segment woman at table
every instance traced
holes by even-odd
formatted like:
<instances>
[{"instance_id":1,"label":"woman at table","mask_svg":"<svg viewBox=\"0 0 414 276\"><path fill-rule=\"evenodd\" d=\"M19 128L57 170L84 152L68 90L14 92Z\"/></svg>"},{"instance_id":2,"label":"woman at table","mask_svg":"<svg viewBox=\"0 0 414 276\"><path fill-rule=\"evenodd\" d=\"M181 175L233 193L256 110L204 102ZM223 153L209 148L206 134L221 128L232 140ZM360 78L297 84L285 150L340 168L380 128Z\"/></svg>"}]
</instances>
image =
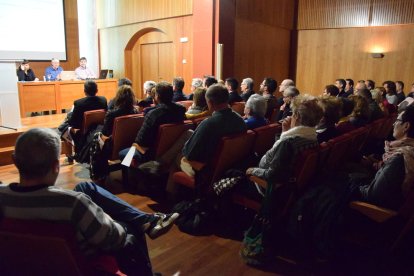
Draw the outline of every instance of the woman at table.
<instances>
[{"instance_id":1,"label":"woman at table","mask_svg":"<svg viewBox=\"0 0 414 276\"><path fill-rule=\"evenodd\" d=\"M36 78L36 77L33 70L31 68L30 70L30 65L28 60L23 60L18 69L17 70L18 81L37 81L40 79Z\"/></svg>"}]
</instances>

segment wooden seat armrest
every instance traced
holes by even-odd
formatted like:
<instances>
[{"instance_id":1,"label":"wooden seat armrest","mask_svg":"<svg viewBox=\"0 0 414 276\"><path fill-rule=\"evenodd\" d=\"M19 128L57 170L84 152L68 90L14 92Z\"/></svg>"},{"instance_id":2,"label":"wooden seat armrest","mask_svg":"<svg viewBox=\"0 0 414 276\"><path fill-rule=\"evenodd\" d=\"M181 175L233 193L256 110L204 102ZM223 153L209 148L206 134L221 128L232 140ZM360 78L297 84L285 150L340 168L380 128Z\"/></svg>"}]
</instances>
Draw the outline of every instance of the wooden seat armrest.
<instances>
[{"instance_id":1,"label":"wooden seat armrest","mask_svg":"<svg viewBox=\"0 0 414 276\"><path fill-rule=\"evenodd\" d=\"M363 214L373 220L377 222L381 223L397 215L396 211L380 207L379 207L375 205L364 202L358 201L351 201L349 205L351 209L355 210Z\"/></svg>"},{"instance_id":2,"label":"wooden seat armrest","mask_svg":"<svg viewBox=\"0 0 414 276\"><path fill-rule=\"evenodd\" d=\"M266 189L268 184L267 185L267 181L256 176L251 176L248 178L252 181L256 183L263 188Z\"/></svg>"},{"instance_id":3,"label":"wooden seat armrest","mask_svg":"<svg viewBox=\"0 0 414 276\"><path fill-rule=\"evenodd\" d=\"M140 153L144 155L148 150L150 148L140 146L139 144L135 143L133 143L133 145Z\"/></svg>"},{"instance_id":4,"label":"wooden seat armrest","mask_svg":"<svg viewBox=\"0 0 414 276\"><path fill-rule=\"evenodd\" d=\"M186 159L185 161L190 164L192 168L196 171L200 171L206 164L201 162L195 161L191 161Z\"/></svg>"},{"instance_id":5,"label":"wooden seat armrest","mask_svg":"<svg viewBox=\"0 0 414 276\"><path fill-rule=\"evenodd\" d=\"M71 128L70 131L71 134L73 135L77 133L77 132L81 130L76 128Z\"/></svg>"}]
</instances>

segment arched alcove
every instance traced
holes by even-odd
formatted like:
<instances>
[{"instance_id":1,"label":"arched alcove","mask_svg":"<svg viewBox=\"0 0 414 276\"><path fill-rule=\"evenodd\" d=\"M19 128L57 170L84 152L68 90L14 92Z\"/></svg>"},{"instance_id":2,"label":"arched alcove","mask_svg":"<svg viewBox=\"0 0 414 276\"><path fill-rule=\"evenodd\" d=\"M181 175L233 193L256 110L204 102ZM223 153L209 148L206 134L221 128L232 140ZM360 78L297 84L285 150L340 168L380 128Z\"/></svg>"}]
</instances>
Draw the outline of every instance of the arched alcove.
<instances>
[{"instance_id":1,"label":"arched alcove","mask_svg":"<svg viewBox=\"0 0 414 276\"><path fill-rule=\"evenodd\" d=\"M162 80L171 81L175 71L175 48L173 40L164 31L157 28L148 27L140 30L133 35L126 45L124 53L125 61L125 76L132 80L134 89L138 98L142 98L144 97L142 89L143 83L148 80L152 80L158 82Z\"/></svg>"}]
</instances>

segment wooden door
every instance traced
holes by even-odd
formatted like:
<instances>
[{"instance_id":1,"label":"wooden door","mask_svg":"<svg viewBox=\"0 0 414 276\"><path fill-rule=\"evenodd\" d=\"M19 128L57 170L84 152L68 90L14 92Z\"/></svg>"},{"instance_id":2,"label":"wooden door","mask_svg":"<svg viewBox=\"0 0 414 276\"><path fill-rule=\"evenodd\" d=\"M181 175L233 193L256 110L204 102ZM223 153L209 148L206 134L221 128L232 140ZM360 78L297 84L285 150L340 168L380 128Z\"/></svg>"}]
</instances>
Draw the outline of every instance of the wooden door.
<instances>
[{"instance_id":1,"label":"wooden door","mask_svg":"<svg viewBox=\"0 0 414 276\"><path fill-rule=\"evenodd\" d=\"M172 41L167 43L161 43L141 44L141 61L142 83L148 80L152 80L156 82L166 81L171 83L174 76L174 68L173 45Z\"/></svg>"},{"instance_id":2,"label":"wooden door","mask_svg":"<svg viewBox=\"0 0 414 276\"><path fill-rule=\"evenodd\" d=\"M158 59L159 71L159 81L166 81L172 83L172 81L174 77L174 69L173 44L174 43L171 42L167 43L160 43L158 44L159 48L158 47L159 53Z\"/></svg>"}]
</instances>

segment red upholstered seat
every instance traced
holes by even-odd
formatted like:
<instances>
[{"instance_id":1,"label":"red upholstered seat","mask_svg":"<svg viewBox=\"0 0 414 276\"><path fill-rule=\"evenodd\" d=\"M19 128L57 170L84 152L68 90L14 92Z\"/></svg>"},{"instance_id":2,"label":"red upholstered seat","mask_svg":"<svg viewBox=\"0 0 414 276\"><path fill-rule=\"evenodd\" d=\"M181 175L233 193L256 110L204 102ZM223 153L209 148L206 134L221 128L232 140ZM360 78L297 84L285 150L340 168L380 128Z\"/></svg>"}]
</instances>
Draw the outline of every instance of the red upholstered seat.
<instances>
[{"instance_id":1,"label":"red upholstered seat","mask_svg":"<svg viewBox=\"0 0 414 276\"><path fill-rule=\"evenodd\" d=\"M188 110L190 106L194 103L193 102L192 100L188 100L184 101L179 101L175 103L182 105L183 106Z\"/></svg>"},{"instance_id":2,"label":"red upholstered seat","mask_svg":"<svg viewBox=\"0 0 414 276\"><path fill-rule=\"evenodd\" d=\"M106 112L104 109L100 109L98 110L93 110L84 112L84 116L82 126L82 135L86 134L90 128L91 126L96 125L103 124Z\"/></svg>"},{"instance_id":3,"label":"red upholstered seat","mask_svg":"<svg viewBox=\"0 0 414 276\"><path fill-rule=\"evenodd\" d=\"M236 112L242 116L244 115L245 102L234 102L231 106L232 110Z\"/></svg>"},{"instance_id":4,"label":"red upholstered seat","mask_svg":"<svg viewBox=\"0 0 414 276\"><path fill-rule=\"evenodd\" d=\"M281 133L282 129L281 125L277 123L264 126L252 130L256 133L256 138L254 143L253 150L255 152L260 156L264 155L274 144L276 139L276 135Z\"/></svg>"},{"instance_id":5,"label":"red upholstered seat","mask_svg":"<svg viewBox=\"0 0 414 276\"><path fill-rule=\"evenodd\" d=\"M119 151L132 145L136 137L139 130L143 124L144 118L141 114L134 114L132 115L121 116L116 118L115 117L112 135L113 148L112 153L110 160L119 160Z\"/></svg>"}]
</instances>

